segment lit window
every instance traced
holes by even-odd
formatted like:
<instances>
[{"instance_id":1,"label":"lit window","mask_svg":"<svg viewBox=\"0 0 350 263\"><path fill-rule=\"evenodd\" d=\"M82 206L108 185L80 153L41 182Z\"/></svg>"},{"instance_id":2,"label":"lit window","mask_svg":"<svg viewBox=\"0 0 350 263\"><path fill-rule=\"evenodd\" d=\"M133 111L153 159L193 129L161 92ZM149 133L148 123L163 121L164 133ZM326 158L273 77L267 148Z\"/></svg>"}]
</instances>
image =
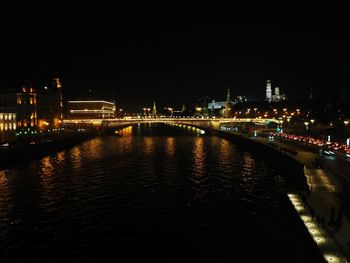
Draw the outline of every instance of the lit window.
<instances>
[{"instance_id":1,"label":"lit window","mask_svg":"<svg viewBox=\"0 0 350 263\"><path fill-rule=\"evenodd\" d=\"M8 129L8 124L6 122L4 126L5 131L9 130Z\"/></svg>"},{"instance_id":2,"label":"lit window","mask_svg":"<svg viewBox=\"0 0 350 263\"><path fill-rule=\"evenodd\" d=\"M18 98L17 99L17 104L22 104L22 101L20 97Z\"/></svg>"},{"instance_id":3,"label":"lit window","mask_svg":"<svg viewBox=\"0 0 350 263\"><path fill-rule=\"evenodd\" d=\"M17 123L18 127L21 127L21 121L18 121Z\"/></svg>"},{"instance_id":4,"label":"lit window","mask_svg":"<svg viewBox=\"0 0 350 263\"><path fill-rule=\"evenodd\" d=\"M8 119L8 115L6 114L4 114L4 119L7 120Z\"/></svg>"},{"instance_id":5,"label":"lit window","mask_svg":"<svg viewBox=\"0 0 350 263\"><path fill-rule=\"evenodd\" d=\"M34 120L31 120L31 127L34 127L35 125Z\"/></svg>"},{"instance_id":6,"label":"lit window","mask_svg":"<svg viewBox=\"0 0 350 263\"><path fill-rule=\"evenodd\" d=\"M9 130L12 130L12 123L10 123L9 126Z\"/></svg>"},{"instance_id":7,"label":"lit window","mask_svg":"<svg viewBox=\"0 0 350 263\"><path fill-rule=\"evenodd\" d=\"M0 113L0 120L4 119L3 118L3 114Z\"/></svg>"},{"instance_id":8,"label":"lit window","mask_svg":"<svg viewBox=\"0 0 350 263\"><path fill-rule=\"evenodd\" d=\"M8 120L12 120L12 114L8 114Z\"/></svg>"},{"instance_id":9,"label":"lit window","mask_svg":"<svg viewBox=\"0 0 350 263\"><path fill-rule=\"evenodd\" d=\"M25 94L26 90L26 87L22 87L22 90Z\"/></svg>"},{"instance_id":10,"label":"lit window","mask_svg":"<svg viewBox=\"0 0 350 263\"><path fill-rule=\"evenodd\" d=\"M3 131L4 127L4 124L2 123L0 123L0 131Z\"/></svg>"},{"instance_id":11,"label":"lit window","mask_svg":"<svg viewBox=\"0 0 350 263\"><path fill-rule=\"evenodd\" d=\"M33 91L33 89L31 87L30 90L31 94Z\"/></svg>"},{"instance_id":12,"label":"lit window","mask_svg":"<svg viewBox=\"0 0 350 263\"><path fill-rule=\"evenodd\" d=\"M30 98L30 104L33 104L33 98Z\"/></svg>"}]
</instances>

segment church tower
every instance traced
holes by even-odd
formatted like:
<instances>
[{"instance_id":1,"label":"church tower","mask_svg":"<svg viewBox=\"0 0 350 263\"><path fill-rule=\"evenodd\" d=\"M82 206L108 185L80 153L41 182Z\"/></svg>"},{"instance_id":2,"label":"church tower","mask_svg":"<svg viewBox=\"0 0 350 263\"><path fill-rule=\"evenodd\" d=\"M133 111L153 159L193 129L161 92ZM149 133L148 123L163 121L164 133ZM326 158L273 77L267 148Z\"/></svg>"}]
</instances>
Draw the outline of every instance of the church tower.
<instances>
[{"instance_id":1,"label":"church tower","mask_svg":"<svg viewBox=\"0 0 350 263\"><path fill-rule=\"evenodd\" d=\"M60 113L60 117L61 125L63 122L63 100L62 83L59 77L58 78L58 73L56 73L53 82L53 86L58 92L59 101Z\"/></svg>"},{"instance_id":2,"label":"church tower","mask_svg":"<svg viewBox=\"0 0 350 263\"><path fill-rule=\"evenodd\" d=\"M271 84L271 80L267 80L266 93L266 101L271 102L272 100L272 93Z\"/></svg>"},{"instance_id":3,"label":"church tower","mask_svg":"<svg viewBox=\"0 0 350 263\"><path fill-rule=\"evenodd\" d=\"M231 87L228 87L227 96L227 98L225 106L225 118L229 118L232 117L232 111L233 105L231 101L230 88Z\"/></svg>"}]
</instances>

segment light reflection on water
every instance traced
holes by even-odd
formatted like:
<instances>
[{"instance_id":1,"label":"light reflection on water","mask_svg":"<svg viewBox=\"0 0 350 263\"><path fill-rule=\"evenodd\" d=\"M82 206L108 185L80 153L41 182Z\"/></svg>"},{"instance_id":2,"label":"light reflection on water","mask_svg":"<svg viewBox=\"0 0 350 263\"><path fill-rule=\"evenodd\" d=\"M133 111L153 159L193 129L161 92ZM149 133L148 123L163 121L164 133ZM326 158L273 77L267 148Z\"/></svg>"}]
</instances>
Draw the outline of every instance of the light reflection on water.
<instances>
[{"instance_id":1,"label":"light reflection on water","mask_svg":"<svg viewBox=\"0 0 350 263\"><path fill-rule=\"evenodd\" d=\"M195 177L200 177L204 174L205 164L206 166L205 160L206 162L204 147L204 140L201 136L200 138L196 138L194 141L193 150L192 149L193 155L193 160L194 158L193 167L193 172Z\"/></svg>"},{"instance_id":2,"label":"light reflection on water","mask_svg":"<svg viewBox=\"0 0 350 263\"><path fill-rule=\"evenodd\" d=\"M119 132L120 136L110 136L93 139L71 149L0 172L0 258L6 256L4 263L10 258L14 262L35 259L41 261L61 262L74 259L78 262L99 261L110 256L115 259L140 255L144 258L168 258L170 254L176 258L203 262L210 258L220 261L227 259L236 263L238 258L248 260L256 255L263 261L269 258L268 249L286 254L292 246L293 252L291 258L301 256L303 249L310 248L307 238L303 239L304 229L299 227L294 211L289 202L273 183L272 171L264 162L241 150L226 140L217 137L199 136L195 130L186 128L173 128L169 130L160 125L146 126L141 125L137 128L128 127ZM287 262L282 260L274 262Z\"/></svg>"}]
</instances>

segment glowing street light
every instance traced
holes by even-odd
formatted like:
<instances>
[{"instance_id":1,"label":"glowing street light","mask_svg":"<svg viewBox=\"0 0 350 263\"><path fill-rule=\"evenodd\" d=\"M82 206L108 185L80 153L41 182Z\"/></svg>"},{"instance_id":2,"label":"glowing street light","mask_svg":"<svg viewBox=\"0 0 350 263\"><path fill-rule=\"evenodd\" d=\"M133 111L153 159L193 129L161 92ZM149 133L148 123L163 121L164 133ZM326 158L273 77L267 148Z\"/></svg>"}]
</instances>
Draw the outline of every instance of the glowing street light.
<instances>
[{"instance_id":1,"label":"glowing street light","mask_svg":"<svg viewBox=\"0 0 350 263\"><path fill-rule=\"evenodd\" d=\"M313 125L315 121L316 120L312 119L310 121Z\"/></svg>"},{"instance_id":2,"label":"glowing street light","mask_svg":"<svg viewBox=\"0 0 350 263\"><path fill-rule=\"evenodd\" d=\"M306 130L308 130L308 127L309 123L307 122L304 123L306 127Z\"/></svg>"},{"instance_id":3,"label":"glowing street light","mask_svg":"<svg viewBox=\"0 0 350 263\"><path fill-rule=\"evenodd\" d=\"M346 128L349 123L349 121L344 121L345 127L346 125Z\"/></svg>"}]
</instances>

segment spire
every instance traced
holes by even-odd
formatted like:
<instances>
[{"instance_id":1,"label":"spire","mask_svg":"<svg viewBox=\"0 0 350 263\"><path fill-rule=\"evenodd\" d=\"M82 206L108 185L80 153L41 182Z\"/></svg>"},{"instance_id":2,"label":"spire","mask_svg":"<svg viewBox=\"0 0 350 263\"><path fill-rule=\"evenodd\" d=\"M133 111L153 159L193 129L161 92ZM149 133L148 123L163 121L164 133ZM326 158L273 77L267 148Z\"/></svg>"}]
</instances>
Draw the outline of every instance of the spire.
<instances>
[{"instance_id":1,"label":"spire","mask_svg":"<svg viewBox=\"0 0 350 263\"><path fill-rule=\"evenodd\" d=\"M230 113L232 113L232 109L233 105L232 106L230 91L230 87L228 87L227 95L227 99L225 107L225 118L230 118L232 114Z\"/></svg>"},{"instance_id":2,"label":"spire","mask_svg":"<svg viewBox=\"0 0 350 263\"><path fill-rule=\"evenodd\" d=\"M313 99L313 95L312 88L310 88L310 93L309 98L310 100Z\"/></svg>"},{"instance_id":3,"label":"spire","mask_svg":"<svg viewBox=\"0 0 350 263\"><path fill-rule=\"evenodd\" d=\"M157 113L156 104L154 100L153 107L153 112L152 110L153 117L156 117Z\"/></svg>"},{"instance_id":4,"label":"spire","mask_svg":"<svg viewBox=\"0 0 350 263\"><path fill-rule=\"evenodd\" d=\"M227 96L227 103L231 103L231 98L230 91L230 87L228 87Z\"/></svg>"},{"instance_id":5,"label":"spire","mask_svg":"<svg viewBox=\"0 0 350 263\"><path fill-rule=\"evenodd\" d=\"M186 110L185 104L183 103L181 112L184 113Z\"/></svg>"}]
</instances>

